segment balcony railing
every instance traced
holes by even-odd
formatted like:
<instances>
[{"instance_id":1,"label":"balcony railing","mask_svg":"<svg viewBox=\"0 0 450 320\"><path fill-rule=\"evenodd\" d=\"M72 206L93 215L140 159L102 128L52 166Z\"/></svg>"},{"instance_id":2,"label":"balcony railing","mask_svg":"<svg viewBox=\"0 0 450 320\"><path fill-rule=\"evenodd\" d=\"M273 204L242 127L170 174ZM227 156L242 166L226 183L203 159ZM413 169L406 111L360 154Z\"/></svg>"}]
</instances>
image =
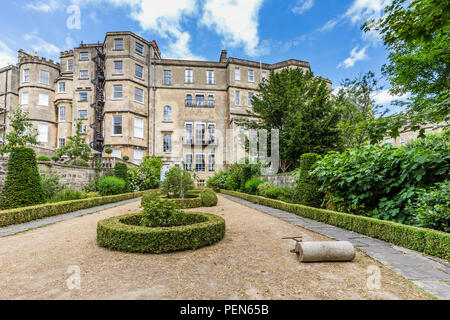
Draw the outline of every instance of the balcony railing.
<instances>
[{"instance_id":1,"label":"balcony railing","mask_svg":"<svg viewBox=\"0 0 450 320\"><path fill-rule=\"evenodd\" d=\"M213 101L200 101L186 100L185 102L185 106L188 107L205 107L214 108L215 106L215 102Z\"/></svg>"},{"instance_id":2,"label":"balcony railing","mask_svg":"<svg viewBox=\"0 0 450 320\"><path fill-rule=\"evenodd\" d=\"M218 140L217 138L211 139L213 138L205 139L207 138L202 139L196 138L182 138L183 142L183 145L188 146L217 146L218 144Z\"/></svg>"}]
</instances>

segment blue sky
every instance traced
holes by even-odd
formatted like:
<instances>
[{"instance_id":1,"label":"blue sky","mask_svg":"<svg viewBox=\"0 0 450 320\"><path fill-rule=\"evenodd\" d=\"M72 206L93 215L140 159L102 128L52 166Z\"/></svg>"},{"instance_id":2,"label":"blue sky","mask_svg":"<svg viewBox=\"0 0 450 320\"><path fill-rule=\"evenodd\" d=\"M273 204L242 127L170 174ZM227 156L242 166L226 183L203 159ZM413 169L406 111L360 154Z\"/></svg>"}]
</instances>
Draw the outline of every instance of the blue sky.
<instances>
[{"instance_id":1,"label":"blue sky","mask_svg":"<svg viewBox=\"0 0 450 320\"><path fill-rule=\"evenodd\" d=\"M162 0L32 0L16 1L3 2L0 14L0 67L16 60L18 49L37 51L39 55L58 60L59 52L79 45L81 41L88 43L103 41L106 31L132 31L149 40L156 40L165 58L218 60L221 49L228 49L229 56L272 63L292 58L309 61L315 74L332 80L334 87L338 87L342 79L356 77L360 73L372 70L380 77L381 66L386 62L387 53L377 34L365 34L359 28L368 18L378 18L383 14L382 9L391 0ZM380 104L388 104L393 98L385 91L381 91L375 97ZM80 15L80 25L73 18L79 9Z\"/></svg>"}]
</instances>

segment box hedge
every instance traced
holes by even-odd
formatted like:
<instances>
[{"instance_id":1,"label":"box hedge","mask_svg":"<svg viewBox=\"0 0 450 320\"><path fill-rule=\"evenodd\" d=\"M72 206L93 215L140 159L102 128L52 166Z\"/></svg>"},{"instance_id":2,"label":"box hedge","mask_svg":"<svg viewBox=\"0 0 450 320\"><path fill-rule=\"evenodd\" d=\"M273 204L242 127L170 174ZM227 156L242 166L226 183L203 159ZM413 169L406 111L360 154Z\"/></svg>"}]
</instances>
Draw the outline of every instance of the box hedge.
<instances>
[{"instance_id":1,"label":"box hedge","mask_svg":"<svg viewBox=\"0 0 450 320\"><path fill-rule=\"evenodd\" d=\"M434 230L405 225L394 222L343 213L327 210L314 208L296 204L292 204L280 201L252 195L226 190L221 190L221 193L237 197L258 204L282 210L331 225L359 233L370 237L379 239L396 245L448 260L450 260L450 234Z\"/></svg>"},{"instance_id":2,"label":"box hedge","mask_svg":"<svg viewBox=\"0 0 450 320\"><path fill-rule=\"evenodd\" d=\"M43 218L53 216L69 213L110 203L119 202L125 200L136 198L142 196L145 192L139 192L135 193L129 193L118 195L103 197L98 197L78 200L74 200L48 204L44 204L33 206L0 211L0 227L3 227L11 225L24 223Z\"/></svg>"},{"instance_id":3,"label":"box hedge","mask_svg":"<svg viewBox=\"0 0 450 320\"><path fill-rule=\"evenodd\" d=\"M186 217L185 221L186 225L171 227L161 227L151 228L138 225L141 218L141 214L137 214L115 217L99 221L97 225L97 242L100 246L119 251L145 253L161 253L185 250L194 250L206 246L211 245L221 240L225 234L225 220L215 215L200 213L185 213Z\"/></svg>"}]
</instances>

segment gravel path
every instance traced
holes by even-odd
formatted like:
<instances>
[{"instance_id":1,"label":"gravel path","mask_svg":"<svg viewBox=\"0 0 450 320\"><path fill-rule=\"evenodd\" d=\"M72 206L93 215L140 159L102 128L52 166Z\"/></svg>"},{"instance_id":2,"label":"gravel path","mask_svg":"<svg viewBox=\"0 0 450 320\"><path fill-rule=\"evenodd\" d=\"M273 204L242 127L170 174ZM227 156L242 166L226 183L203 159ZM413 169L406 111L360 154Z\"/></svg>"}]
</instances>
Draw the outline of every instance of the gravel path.
<instances>
[{"instance_id":1,"label":"gravel path","mask_svg":"<svg viewBox=\"0 0 450 320\"><path fill-rule=\"evenodd\" d=\"M330 239L239 204L220 196L218 207L191 210L211 213L223 216L228 224L225 238L216 245L195 251L158 255L131 254L111 251L96 246L96 222L107 217L139 212L139 201L90 215L75 218L34 230L0 239L0 299L429 299L429 295L417 289L409 282L359 251L353 263L327 263L301 264L290 251L295 244L291 241L282 240L281 237L302 235L305 241ZM72 275L67 271L70 266L80 267L81 289L68 290L67 281ZM367 279L378 266L381 273L381 288L368 290Z\"/></svg>"}]
</instances>

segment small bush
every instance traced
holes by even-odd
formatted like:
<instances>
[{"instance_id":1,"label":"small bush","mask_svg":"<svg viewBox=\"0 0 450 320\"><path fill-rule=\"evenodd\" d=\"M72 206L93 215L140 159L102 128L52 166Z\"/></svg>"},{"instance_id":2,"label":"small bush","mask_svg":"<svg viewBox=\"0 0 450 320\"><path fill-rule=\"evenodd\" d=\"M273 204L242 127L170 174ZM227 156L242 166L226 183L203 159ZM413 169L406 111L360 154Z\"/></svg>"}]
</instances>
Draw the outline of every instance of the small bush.
<instances>
[{"instance_id":1,"label":"small bush","mask_svg":"<svg viewBox=\"0 0 450 320\"><path fill-rule=\"evenodd\" d=\"M64 190L66 186L62 184L61 185L59 181L60 177L56 174L52 173L45 173L41 174L41 179L46 199L50 199L60 192Z\"/></svg>"},{"instance_id":2,"label":"small bush","mask_svg":"<svg viewBox=\"0 0 450 320\"><path fill-rule=\"evenodd\" d=\"M324 198L323 192L319 192L319 185L316 178L310 175L311 170L313 166L320 158L319 154L310 153L306 153L301 156L300 163L300 167L297 185L294 193L295 202L304 205L312 207L320 208Z\"/></svg>"},{"instance_id":3,"label":"small bush","mask_svg":"<svg viewBox=\"0 0 450 320\"><path fill-rule=\"evenodd\" d=\"M253 178L249 180L248 180L245 185L245 192L251 194L257 194L259 185L260 185L265 182L265 181L259 178Z\"/></svg>"},{"instance_id":4,"label":"small bush","mask_svg":"<svg viewBox=\"0 0 450 320\"><path fill-rule=\"evenodd\" d=\"M186 195L188 191L194 188L194 183L189 173L185 170L176 167L172 167L165 175L165 179L162 183L162 187L165 194L170 198L181 198L182 194Z\"/></svg>"},{"instance_id":5,"label":"small bush","mask_svg":"<svg viewBox=\"0 0 450 320\"><path fill-rule=\"evenodd\" d=\"M107 154L112 154L113 151L112 148L105 148L104 152Z\"/></svg>"},{"instance_id":6,"label":"small bush","mask_svg":"<svg viewBox=\"0 0 450 320\"><path fill-rule=\"evenodd\" d=\"M33 149L25 147L13 147L10 154L7 165L7 172L3 192L0 198L0 208L5 209L23 207L38 204L45 202L45 195L38 169L35 152Z\"/></svg>"},{"instance_id":7,"label":"small bush","mask_svg":"<svg viewBox=\"0 0 450 320\"><path fill-rule=\"evenodd\" d=\"M275 186L273 186L268 189L267 189L265 193L265 197L266 197L277 200L288 202L292 202L293 193L293 189L288 186L281 187Z\"/></svg>"},{"instance_id":8,"label":"small bush","mask_svg":"<svg viewBox=\"0 0 450 320\"><path fill-rule=\"evenodd\" d=\"M85 167L89 167L89 163L87 161L80 158L76 159L75 159L70 162L70 165L74 166Z\"/></svg>"},{"instance_id":9,"label":"small bush","mask_svg":"<svg viewBox=\"0 0 450 320\"><path fill-rule=\"evenodd\" d=\"M51 159L55 162L56 162L60 160L60 157L58 156L53 156Z\"/></svg>"},{"instance_id":10,"label":"small bush","mask_svg":"<svg viewBox=\"0 0 450 320\"><path fill-rule=\"evenodd\" d=\"M258 195L263 196L265 196L266 192L271 188L275 186L274 185L272 182L268 181L266 182L264 182L258 186Z\"/></svg>"},{"instance_id":11,"label":"small bush","mask_svg":"<svg viewBox=\"0 0 450 320\"><path fill-rule=\"evenodd\" d=\"M106 196L120 194L125 192L126 190L126 182L122 179L116 177L108 176L109 177L105 177L99 181L98 186L98 190L102 196Z\"/></svg>"},{"instance_id":12,"label":"small bush","mask_svg":"<svg viewBox=\"0 0 450 320\"><path fill-rule=\"evenodd\" d=\"M123 159L125 161L129 161L130 160L129 156L124 156Z\"/></svg>"},{"instance_id":13,"label":"small bush","mask_svg":"<svg viewBox=\"0 0 450 320\"><path fill-rule=\"evenodd\" d=\"M234 172L228 175L225 185L226 185L226 189L234 191L238 190L240 186L240 176L238 171L236 172Z\"/></svg>"},{"instance_id":14,"label":"small bush","mask_svg":"<svg viewBox=\"0 0 450 320\"><path fill-rule=\"evenodd\" d=\"M128 172L127 174L128 169L127 165L123 163L119 162L118 161L115 165L114 170L114 176L123 180L126 182L126 189L128 192L129 186Z\"/></svg>"},{"instance_id":15,"label":"small bush","mask_svg":"<svg viewBox=\"0 0 450 320\"><path fill-rule=\"evenodd\" d=\"M88 196L84 193L80 191L68 189L63 191L62 191L57 194L50 199L49 203L55 203L65 201L84 199L88 198Z\"/></svg>"},{"instance_id":16,"label":"small bush","mask_svg":"<svg viewBox=\"0 0 450 320\"><path fill-rule=\"evenodd\" d=\"M209 178L207 181L207 187L214 189L217 193L220 189L225 189L228 176L229 176L229 172L224 170L220 170L222 171L217 172L214 176Z\"/></svg>"},{"instance_id":17,"label":"small bush","mask_svg":"<svg viewBox=\"0 0 450 320\"><path fill-rule=\"evenodd\" d=\"M216 206L218 201L218 198L216 194L213 190L209 188L204 188L200 193L200 198L204 207L209 207Z\"/></svg>"},{"instance_id":18,"label":"small bush","mask_svg":"<svg viewBox=\"0 0 450 320\"><path fill-rule=\"evenodd\" d=\"M149 193L146 197L145 201L141 202L144 209L142 215L140 225L147 227L168 227L178 225L180 222L182 212L179 207L175 202L163 199L154 193Z\"/></svg>"},{"instance_id":19,"label":"small bush","mask_svg":"<svg viewBox=\"0 0 450 320\"><path fill-rule=\"evenodd\" d=\"M50 157L49 157L45 155L40 155L36 157L37 161L49 162L51 161Z\"/></svg>"}]
</instances>

